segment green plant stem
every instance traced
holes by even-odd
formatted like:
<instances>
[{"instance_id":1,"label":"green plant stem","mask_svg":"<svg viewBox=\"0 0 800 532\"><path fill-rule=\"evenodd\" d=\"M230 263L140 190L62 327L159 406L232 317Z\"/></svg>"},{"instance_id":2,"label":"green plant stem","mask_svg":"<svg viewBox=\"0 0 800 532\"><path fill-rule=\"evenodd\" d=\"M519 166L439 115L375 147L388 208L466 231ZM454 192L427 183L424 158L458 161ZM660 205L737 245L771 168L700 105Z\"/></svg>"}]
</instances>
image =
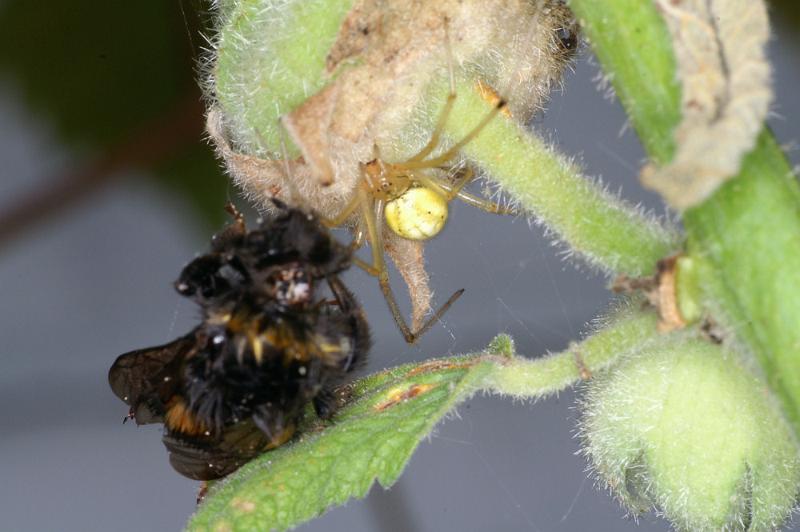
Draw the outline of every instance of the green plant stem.
<instances>
[{"instance_id":1,"label":"green plant stem","mask_svg":"<svg viewBox=\"0 0 800 532\"><path fill-rule=\"evenodd\" d=\"M486 388L496 393L511 395L518 398L538 398L561 391L589 376L608 367L621 357L646 347L650 341L659 337L656 331L657 316L652 312L628 310L613 318L609 324L582 342L573 344L567 349L561 352L534 359L514 357L506 364L497 364L488 376L485 384Z\"/></svg>"},{"instance_id":2,"label":"green plant stem","mask_svg":"<svg viewBox=\"0 0 800 532\"><path fill-rule=\"evenodd\" d=\"M605 190L601 184L582 175L578 167L530 131L512 120L498 117L489 122L479 135L462 148L464 154L484 170L506 191L576 253L583 256L593 265L611 273L638 276L653 274L658 260L674 251L678 244L677 234ZM445 128L446 135L454 139L464 138L476 123L476 117L485 117L492 107L467 82L458 85L458 97Z\"/></svg>"},{"instance_id":3,"label":"green plant stem","mask_svg":"<svg viewBox=\"0 0 800 532\"><path fill-rule=\"evenodd\" d=\"M628 115L648 155L659 165L671 160L675 146L672 132L680 120L680 87L677 81L675 63L670 37L665 24L652 1L632 0L612 0L601 2L590 0L570 0L569 4L580 22L582 29Z\"/></svg>"},{"instance_id":4,"label":"green plant stem","mask_svg":"<svg viewBox=\"0 0 800 532\"><path fill-rule=\"evenodd\" d=\"M699 263L698 277L705 294L704 309L726 324L752 351L763 369L771 388L782 399L785 412L793 424L795 432L800 437L800 267L800 190L788 164L769 131L763 131L755 148L744 160L739 175L721 187L703 204L686 212L684 217L689 253ZM571 0L570 5L582 23L583 28L629 115L649 155L658 163L668 162L674 148L672 132L680 117L679 87L675 83L674 59L668 32L653 3L636 0L614 0L600 3L590 0Z\"/></svg>"}]
</instances>

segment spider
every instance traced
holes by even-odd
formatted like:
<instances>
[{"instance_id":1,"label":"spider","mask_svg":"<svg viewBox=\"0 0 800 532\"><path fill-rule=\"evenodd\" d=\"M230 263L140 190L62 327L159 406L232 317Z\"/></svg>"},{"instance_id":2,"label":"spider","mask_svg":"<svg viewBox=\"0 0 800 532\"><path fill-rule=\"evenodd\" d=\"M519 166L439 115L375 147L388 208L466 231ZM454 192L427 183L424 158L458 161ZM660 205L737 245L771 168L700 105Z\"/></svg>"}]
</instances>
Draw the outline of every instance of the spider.
<instances>
[{"instance_id":1,"label":"spider","mask_svg":"<svg viewBox=\"0 0 800 532\"><path fill-rule=\"evenodd\" d=\"M405 340L411 344L427 331L462 294L460 289L427 319L431 296L422 256L422 243L438 234L445 224L450 200L457 199L493 214L515 214L514 210L468 192L464 187L474 178L473 171L457 162L457 154L501 112L506 113L506 101L497 96L494 102L479 83L479 92L493 107L470 132L451 146L442 148L444 134L456 100L453 64L466 65L466 76L483 78L513 100L515 121L527 122L576 50L577 30L571 14L561 0L520 2L518 17L502 10L474 21L471 15L479 11L480 0L452 1L444 12L440 2L413 3L417 11L411 17L402 9L364 8L351 11L324 59L323 86L309 95L303 84L303 100L289 109L277 101L274 112L264 109L264 114L278 123L262 136L264 122L244 116L238 110L248 106L253 94L270 93L261 73L254 76L247 95L241 91L245 85L222 83L224 90L209 109L207 129L234 180L257 202L269 209L269 199L277 196L291 204L301 203L318 213L326 226L353 228L352 249L371 246L371 259L353 261L378 280L394 319ZM425 145L408 159L385 157L400 128L416 115L408 111L424 98L431 76L438 75L437 62L444 51L451 87ZM408 286L412 304L411 327L402 316L389 283L385 254L391 258ZM502 40L503 46L489 54L465 34ZM244 68L250 55L222 46L234 64ZM290 158L281 134L285 132L298 151Z\"/></svg>"},{"instance_id":2,"label":"spider","mask_svg":"<svg viewBox=\"0 0 800 532\"><path fill-rule=\"evenodd\" d=\"M440 142L446 124L456 99L456 93L451 66L450 71L450 90L429 141L415 154L403 162L391 163L381 159L377 146L373 147L374 159L360 165L362 179L352 199L336 217L322 220L329 227L341 226L359 210L362 221L351 244L356 250L368 242L371 249L371 264L354 257L354 263L377 278L392 315L406 342L413 343L441 318L465 290L459 289L415 330L408 325L400 310L390 284L387 266L384 257L384 244L381 226L381 220L400 238L417 241L426 241L436 236L443 228L447 220L449 202L456 198L487 212L501 215L516 214L515 210L466 191L464 187L475 177L470 167L458 168L447 165L457 156L460 149L476 137L487 124L506 108L506 101L497 97L493 108L466 136L439 155L432 155ZM482 94L487 89L481 85Z\"/></svg>"}]
</instances>

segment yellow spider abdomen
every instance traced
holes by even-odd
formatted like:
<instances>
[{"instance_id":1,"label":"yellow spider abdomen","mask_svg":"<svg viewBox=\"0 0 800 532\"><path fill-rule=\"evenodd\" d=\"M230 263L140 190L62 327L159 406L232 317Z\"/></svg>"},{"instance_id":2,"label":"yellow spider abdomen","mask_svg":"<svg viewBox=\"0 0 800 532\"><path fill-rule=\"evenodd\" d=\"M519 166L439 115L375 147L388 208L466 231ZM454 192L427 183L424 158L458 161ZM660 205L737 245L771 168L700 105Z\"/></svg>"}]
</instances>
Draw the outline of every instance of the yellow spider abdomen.
<instances>
[{"instance_id":1,"label":"yellow spider abdomen","mask_svg":"<svg viewBox=\"0 0 800 532\"><path fill-rule=\"evenodd\" d=\"M438 234L445 225L448 214L448 201L434 190L424 187L414 187L409 189L401 195L387 203L385 209L385 220L391 230L401 237L413 240L427 240Z\"/></svg>"}]
</instances>

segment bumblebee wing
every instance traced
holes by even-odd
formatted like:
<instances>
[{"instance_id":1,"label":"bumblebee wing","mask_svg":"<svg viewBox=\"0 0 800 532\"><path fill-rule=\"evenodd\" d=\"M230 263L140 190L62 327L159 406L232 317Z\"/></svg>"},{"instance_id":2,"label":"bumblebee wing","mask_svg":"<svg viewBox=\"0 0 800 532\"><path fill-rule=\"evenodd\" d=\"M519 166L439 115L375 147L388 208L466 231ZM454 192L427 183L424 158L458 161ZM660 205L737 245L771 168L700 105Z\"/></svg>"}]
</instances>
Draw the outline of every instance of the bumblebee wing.
<instances>
[{"instance_id":1,"label":"bumblebee wing","mask_svg":"<svg viewBox=\"0 0 800 532\"><path fill-rule=\"evenodd\" d=\"M195 346L195 334L193 330L192 333L164 345L133 351L119 356L110 369L108 377L111 388L116 395L130 406L137 424L143 424L163 421L164 405L172 394L180 377L178 373L182 361Z\"/></svg>"},{"instance_id":2,"label":"bumblebee wing","mask_svg":"<svg viewBox=\"0 0 800 532\"><path fill-rule=\"evenodd\" d=\"M225 428L221 434L196 437L189 436L173 431L166 432L163 441L169 453L170 463L175 470L186 477L197 480L213 480L226 476L269 448L271 440L249 420Z\"/></svg>"}]
</instances>

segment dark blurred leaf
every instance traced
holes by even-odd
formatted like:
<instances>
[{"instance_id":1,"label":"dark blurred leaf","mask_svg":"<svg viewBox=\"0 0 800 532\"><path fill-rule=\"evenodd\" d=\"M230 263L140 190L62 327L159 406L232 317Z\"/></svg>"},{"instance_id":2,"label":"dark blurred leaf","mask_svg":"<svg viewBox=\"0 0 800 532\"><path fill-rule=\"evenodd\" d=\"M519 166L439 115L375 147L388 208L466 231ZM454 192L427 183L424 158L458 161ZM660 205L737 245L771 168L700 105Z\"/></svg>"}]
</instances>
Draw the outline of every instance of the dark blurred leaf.
<instances>
[{"instance_id":1,"label":"dark blurred leaf","mask_svg":"<svg viewBox=\"0 0 800 532\"><path fill-rule=\"evenodd\" d=\"M200 211L210 228L217 228L230 219L223 207L227 201L232 199L239 193L234 185L224 177L220 164L216 159L211 148L204 143L199 143L184 151L181 156L167 161L158 168L161 182L183 196Z\"/></svg>"},{"instance_id":2,"label":"dark blurred leaf","mask_svg":"<svg viewBox=\"0 0 800 532\"><path fill-rule=\"evenodd\" d=\"M74 0L67 2L33 2L25 0L12 0L0 12L0 67L13 75L29 102L49 115L68 140L91 140L104 146L122 138L126 130L167 110L180 96L193 89L191 61L185 41L189 38L174 21L177 2L130 2L122 0Z\"/></svg>"},{"instance_id":3,"label":"dark blurred leaf","mask_svg":"<svg viewBox=\"0 0 800 532\"><path fill-rule=\"evenodd\" d=\"M800 28L800 4L795 0L768 0L767 5L772 8L771 19L776 23L794 29ZM795 32L787 35L797 41L798 36Z\"/></svg>"},{"instance_id":4,"label":"dark blurred leaf","mask_svg":"<svg viewBox=\"0 0 800 532\"><path fill-rule=\"evenodd\" d=\"M151 2L72 0L68 2L33 2L25 0L9 0L0 9L0 73L17 87L28 105L54 123L65 142L100 152L128 138L133 130L172 112L190 97L199 97L196 80L196 47L201 41L198 22L204 2L200 0L178 0ZM158 178L186 195L209 219L220 221L227 183L206 146L201 146L202 129L198 127L184 145L159 166Z\"/></svg>"}]
</instances>

